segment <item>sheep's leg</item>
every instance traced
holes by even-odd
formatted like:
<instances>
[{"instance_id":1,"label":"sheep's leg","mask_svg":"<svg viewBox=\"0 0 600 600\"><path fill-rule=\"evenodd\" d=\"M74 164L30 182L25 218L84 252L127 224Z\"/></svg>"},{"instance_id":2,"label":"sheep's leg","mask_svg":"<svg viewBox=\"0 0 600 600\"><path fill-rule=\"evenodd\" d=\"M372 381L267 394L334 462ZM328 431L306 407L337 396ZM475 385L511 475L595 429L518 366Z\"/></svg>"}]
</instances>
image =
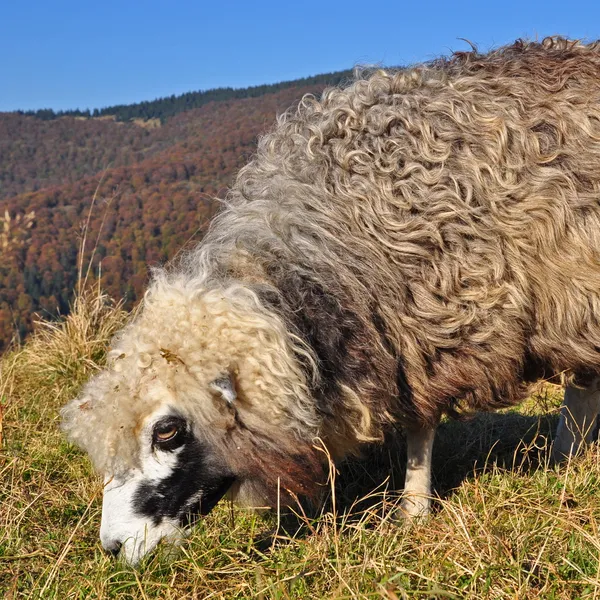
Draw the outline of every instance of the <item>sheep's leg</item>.
<instances>
[{"instance_id":1,"label":"sheep's leg","mask_svg":"<svg viewBox=\"0 0 600 600\"><path fill-rule=\"evenodd\" d=\"M406 431L407 445L407 468L403 498L401 506L404 514L410 518L424 516L429 514L431 493L431 466L432 450L435 433L435 428L426 428L422 429L411 429Z\"/></svg>"},{"instance_id":2,"label":"sheep's leg","mask_svg":"<svg viewBox=\"0 0 600 600\"><path fill-rule=\"evenodd\" d=\"M567 386L565 394L553 447L553 460L558 461L578 453L583 445L591 443L596 432L596 423L598 414L600 410L600 392L598 388L600 380L596 379L589 387L582 388Z\"/></svg>"}]
</instances>

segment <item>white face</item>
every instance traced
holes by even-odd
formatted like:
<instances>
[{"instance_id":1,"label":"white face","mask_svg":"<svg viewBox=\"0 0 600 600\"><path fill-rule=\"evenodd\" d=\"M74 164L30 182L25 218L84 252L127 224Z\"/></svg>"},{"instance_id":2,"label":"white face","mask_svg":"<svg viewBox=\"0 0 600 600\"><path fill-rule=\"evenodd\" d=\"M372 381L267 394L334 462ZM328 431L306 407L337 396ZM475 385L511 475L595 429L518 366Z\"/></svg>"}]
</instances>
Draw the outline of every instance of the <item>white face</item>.
<instances>
[{"instance_id":1,"label":"white face","mask_svg":"<svg viewBox=\"0 0 600 600\"><path fill-rule=\"evenodd\" d=\"M145 480L143 473L137 470L127 475L127 479L109 478L104 489L100 535L102 545L107 550L116 555L120 552L120 556L127 562L134 565L138 563L144 555L152 550L163 537L175 541L185 534L184 530L179 527L179 523L174 519L165 518L157 525L152 518L138 514L135 509L135 494Z\"/></svg>"},{"instance_id":2,"label":"white face","mask_svg":"<svg viewBox=\"0 0 600 600\"><path fill-rule=\"evenodd\" d=\"M210 453L210 448L194 433L192 425L176 412L165 407L147 418L139 433L140 467L118 476L107 475L105 481L100 536L103 547L108 551L115 554L121 553L122 558L131 564L136 564L164 538L172 542L181 539L188 529L195 515L208 513L233 483L234 478L225 465Z\"/></svg>"}]
</instances>

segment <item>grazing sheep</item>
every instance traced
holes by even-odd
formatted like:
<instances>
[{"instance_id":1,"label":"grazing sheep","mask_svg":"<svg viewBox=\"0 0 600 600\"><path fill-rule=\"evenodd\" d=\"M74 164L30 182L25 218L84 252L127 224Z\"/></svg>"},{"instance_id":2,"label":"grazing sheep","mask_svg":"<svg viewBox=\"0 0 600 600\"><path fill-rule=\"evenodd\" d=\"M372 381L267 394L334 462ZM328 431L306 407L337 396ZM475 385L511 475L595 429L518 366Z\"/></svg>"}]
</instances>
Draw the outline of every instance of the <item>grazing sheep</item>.
<instances>
[{"instance_id":1,"label":"grazing sheep","mask_svg":"<svg viewBox=\"0 0 600 600\"><path fill-rule=\"evenodd\" d=\"M408 462L403 509L411 517L429 510L431 447L439 418L512 405L525 397L528 381L563 372L569 383L555 447L556 457L570 455L591 438L600 399L596 379L600 371L600 47L554 37L538 43L519 42L486 55L470 52L406 70L378 71L344 89L328 89L319 100L308 95L261 140L255 158L239 173L224 210L214 221L204 241L177 266L156 273L138 316L115 338L107 365L62 412L67 436L85 450L106 479L101 529L102 545L135 563L163 537L176 539L192 515L207 513L227 491L246 504L261 505L316 493L323 482L325 452L338 461L366 442L381 441L387 428L399 423L407 432Z\"/></svg>"}]
</instances>

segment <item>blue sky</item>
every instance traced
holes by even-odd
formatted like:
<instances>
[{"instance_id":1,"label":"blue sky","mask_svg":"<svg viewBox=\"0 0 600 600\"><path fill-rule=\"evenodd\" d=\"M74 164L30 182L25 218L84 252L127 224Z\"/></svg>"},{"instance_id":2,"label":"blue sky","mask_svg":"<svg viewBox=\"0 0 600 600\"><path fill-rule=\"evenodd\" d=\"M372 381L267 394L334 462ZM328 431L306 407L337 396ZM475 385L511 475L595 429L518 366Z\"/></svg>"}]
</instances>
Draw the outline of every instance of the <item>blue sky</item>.
<instances>
[{"instance_id":1,"label":"blue sky","mask_svg":"<svg viewBox=\"0 0 600 600\"><path fill-rule=\"evenodd\" d=\"M154 0L77 0L5 0L0 6L0 111L49 107L54 109L95 108L150 99L195 90L226 86L240 87L280 81L367 64L401 65L427 60L468 46L458 38L467 38L485 50L525 36L531 38L554 34L591 39L600 38L600 1L466 1L427 2L395 0L300 1Z\"/></svg>"}]
</instances>

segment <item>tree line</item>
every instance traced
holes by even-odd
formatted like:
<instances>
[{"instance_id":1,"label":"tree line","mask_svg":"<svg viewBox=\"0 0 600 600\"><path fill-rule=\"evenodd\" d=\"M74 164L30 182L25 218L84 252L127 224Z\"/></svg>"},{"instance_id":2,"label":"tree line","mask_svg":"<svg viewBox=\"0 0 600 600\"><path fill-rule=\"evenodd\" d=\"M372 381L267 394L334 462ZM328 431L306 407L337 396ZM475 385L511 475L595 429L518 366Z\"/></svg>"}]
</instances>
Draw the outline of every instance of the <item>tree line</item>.
<instances>
[{"instance_id":1,"label":"tree line","mask_svg":"<svg viewBox=\"0 0 600 600\"><path fill-rule=\"evenodd\" d=\"M126 122L135 119L159 119L163 124L168 119L182 112L201 107L212 102L256 98L291 88L306 87L314 87L321 88L338 85L352 79L352 69L302 78L297 80L240 88L225 87L202 91L197 91L126 105L116 105L103 108L67 110L55 111L48 108L31 111L16 111L20 114L31 116L41 120L53 120L63 117L95 118L107 116L113 116L117 121Z\"/></svg>"}]
</instances>

